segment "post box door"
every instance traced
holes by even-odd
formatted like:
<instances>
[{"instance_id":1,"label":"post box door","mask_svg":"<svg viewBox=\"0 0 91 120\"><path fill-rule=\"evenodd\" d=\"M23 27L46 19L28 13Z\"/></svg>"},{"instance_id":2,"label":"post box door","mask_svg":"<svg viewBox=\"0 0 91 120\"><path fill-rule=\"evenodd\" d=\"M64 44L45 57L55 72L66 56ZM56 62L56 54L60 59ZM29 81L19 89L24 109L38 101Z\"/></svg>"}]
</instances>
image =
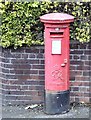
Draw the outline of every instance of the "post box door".
<instances>
[{"instance_id":1,"label":"post box door","mask_svg":"<svg viewBox=\"0 0 91 120\"><path fill-rule=\"evenodd\" d=\"M46 42L47 48L45 48L46 50L45 55L46 53L46 57L45 61L46 63L45 70L46 68L45 75L45 86L47 90L68 90L69 88L69 40L68 33L69 29L67 28L66 28L63 33L63 36L66 36L64 37L63 38L61 33L61 35L57 33L57 34L55 33L50 36L50 37L47 35L50 39L51 42L48 41L50 40L46 40Z\"/></svg>"}]
</instances>

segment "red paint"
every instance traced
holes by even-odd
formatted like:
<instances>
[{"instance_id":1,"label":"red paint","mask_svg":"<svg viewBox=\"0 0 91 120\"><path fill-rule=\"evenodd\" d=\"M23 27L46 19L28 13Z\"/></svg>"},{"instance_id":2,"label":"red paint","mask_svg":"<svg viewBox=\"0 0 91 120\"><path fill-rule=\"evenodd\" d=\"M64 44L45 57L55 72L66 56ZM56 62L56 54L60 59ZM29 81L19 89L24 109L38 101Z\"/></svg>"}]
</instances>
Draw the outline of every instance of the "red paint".
<instances>
[{"instance_id":1,"label":"red paint","mask_svg":"<svg viewBox=\"0 0 91 120\"><path fill-rule=\"evenodd\" d=\"M40 17L41 21L44 22L45 28L45 36L44 34L45 40L45 90L49 90L62 91L69 90L69 23L73 21L74 19L74 17L67 14L59 13L50 13L52 14L47 14ZM52 54L52 41L61 41L61 54Z\"/></svg>"},{"instance_id":2,"label":"red paint","mask_svg":"<svg viewBox=\"0 0 91 120\"><path fill-rule=\"evenodd\" d=\"M48 13L50 14L46 14L40 17L41 21L45 23L68 23L73 22L74 18L74 17L65 13Z\"/></svg>"}]
</instances>

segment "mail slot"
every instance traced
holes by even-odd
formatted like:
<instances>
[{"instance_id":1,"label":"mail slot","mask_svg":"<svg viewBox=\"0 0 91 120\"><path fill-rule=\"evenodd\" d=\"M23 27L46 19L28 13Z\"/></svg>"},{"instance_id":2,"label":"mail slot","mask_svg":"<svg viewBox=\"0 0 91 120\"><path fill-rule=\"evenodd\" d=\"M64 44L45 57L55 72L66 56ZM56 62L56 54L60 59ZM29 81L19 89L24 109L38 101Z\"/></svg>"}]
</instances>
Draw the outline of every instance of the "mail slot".
<instances>
[{"instance_id":1,"label":"mail slot","mask_svg":"<svg viewBox=\"0 0 91 120\"><path fill-rule=\"evenodd\" d=\"M45 44L45 95L44 108L44 112L48 114L52 114L65 113L65 112L69 111L70 105L69 106L70 100L70 94L69 85L70 87L69 80L69 30L70 22L72 22L74 21L74 17L65 13L48 13L50 14L46 14L40 17L41 22L44 22L45 30L45 38L44 36Z\"/></svg>"},{"instance_id":2,"label":"mail slot","mask_svg":"<svg viewBox=\"0 0 91 120\"><path fill-rule=\"evenodd\" d=\"M50 33L50 37L63 37L63 32L64 31L60 32L51 31Z\"/></svg>"}]
</instances>

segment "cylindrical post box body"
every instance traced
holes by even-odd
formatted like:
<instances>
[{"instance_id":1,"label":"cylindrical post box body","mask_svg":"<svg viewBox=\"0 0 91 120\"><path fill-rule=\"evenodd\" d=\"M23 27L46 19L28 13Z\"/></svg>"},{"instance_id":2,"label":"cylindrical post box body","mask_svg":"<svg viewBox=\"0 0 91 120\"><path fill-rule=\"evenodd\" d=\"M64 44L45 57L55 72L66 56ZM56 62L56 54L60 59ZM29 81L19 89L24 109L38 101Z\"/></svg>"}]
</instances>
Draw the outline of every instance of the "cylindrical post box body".
<instances>
[{"instance_id":1,"label":"cylindrical post box body","mask_svg":"<svg viewBox=\"0 0 91 120\"><path fill-rule=\"evenodd\" d=\"M40 18L43 23L44 21L45 30L44 34L45 42L45 104L44 109L45 113L49 114L53 114L64 113L68 111L69 111L69 91L69 55L69 23L73 21L74 17L67 14L59 13L49 13L51 14L47 14L41 17Z\"/></svg>"}]
</instances>

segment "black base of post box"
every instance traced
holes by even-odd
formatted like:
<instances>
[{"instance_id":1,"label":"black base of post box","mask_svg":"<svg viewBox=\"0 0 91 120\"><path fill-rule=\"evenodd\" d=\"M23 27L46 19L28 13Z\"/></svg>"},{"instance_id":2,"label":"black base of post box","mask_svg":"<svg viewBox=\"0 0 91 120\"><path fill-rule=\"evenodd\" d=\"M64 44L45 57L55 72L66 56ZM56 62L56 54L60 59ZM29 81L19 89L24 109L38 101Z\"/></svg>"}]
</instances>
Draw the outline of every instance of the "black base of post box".
<instances>
[{"instance_id":1,"label":"black base of post box","mask_svg":"<svg viewBox=\"0 0 91 120\"><path fill-rule=\"evenodd\" d=\"M58 92L52 91L45 91L45 98L44 109L44 113L49 114L62 114L68 112L70 109L70 105L69 100L70 102L69 98L70 100L70 91L68 90L66 91L56 91Z\"/></svg>"}]
</instances>

